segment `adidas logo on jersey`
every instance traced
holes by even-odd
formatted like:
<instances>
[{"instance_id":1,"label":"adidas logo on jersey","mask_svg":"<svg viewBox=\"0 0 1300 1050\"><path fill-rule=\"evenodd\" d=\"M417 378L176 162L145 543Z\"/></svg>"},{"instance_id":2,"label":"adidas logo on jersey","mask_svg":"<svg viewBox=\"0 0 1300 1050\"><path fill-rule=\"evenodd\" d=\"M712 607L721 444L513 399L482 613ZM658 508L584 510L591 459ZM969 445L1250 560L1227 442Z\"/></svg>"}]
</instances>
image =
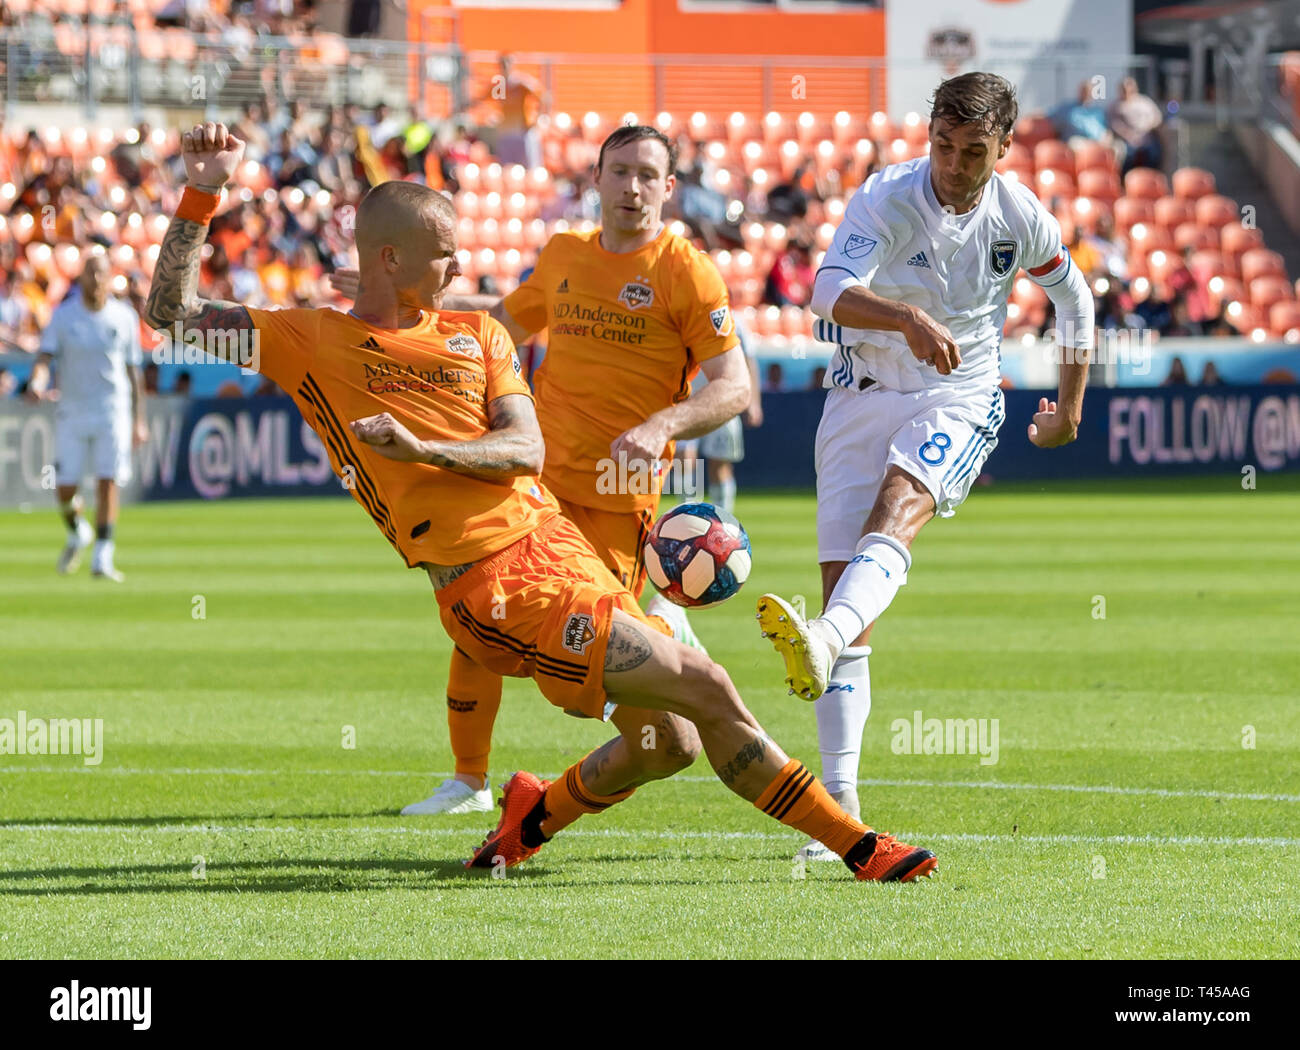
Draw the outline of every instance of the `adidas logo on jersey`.
<instances>
[{"instance_id":1,"label":"adidas logo on jersey","mask_svg":"<svg viewBox=\"0 0 1300 1050\"><path fill-rule=\"evenodd\" d=\"M931 269L932 268L923 250L908 260L907 265L910 266Z\"/></svg>"},{"instance_id":2,"label":"adidas logo on jersey","mask_svg":"<svg viewBox=\"0 0 1300 1050\"><path fill-rule=\"evenodd\" d=\"M569 291L568 281L566 276L560 283L556 290L556 294L567 294Z\"/></svg>"},{"instance_id":3,"label":"adidas logo on jersey","mask_svg":"<svg viewBox=\"0 0 1300 1050\"><path fill-rule=\"evenodd\" d=\"M379 353L385 353L384 349L377 341L374 337L368 337L366 341L361 344L356 348L373 351Z\"/></svg>"}]
</instances>

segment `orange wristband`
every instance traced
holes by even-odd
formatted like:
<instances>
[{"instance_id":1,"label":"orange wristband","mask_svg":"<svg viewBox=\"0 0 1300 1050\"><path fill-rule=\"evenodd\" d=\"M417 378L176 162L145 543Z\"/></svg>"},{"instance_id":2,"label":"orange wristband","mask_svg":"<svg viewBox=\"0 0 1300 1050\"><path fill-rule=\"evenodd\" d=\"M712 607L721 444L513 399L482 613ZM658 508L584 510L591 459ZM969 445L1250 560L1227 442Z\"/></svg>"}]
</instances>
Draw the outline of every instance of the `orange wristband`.
<instances>
[{"instance_id":1,"label":"orange wristband","mask_svg":"<svg viewBox=\"0 0 1300 1050\"><path fill-rule=\"evenodd\" d=\"M211 194L187 185L184 191L176 212L176 217L182 219L206 225L210 222L217 210L221 199L220 193Z\"/></svg>"}]
</instances>

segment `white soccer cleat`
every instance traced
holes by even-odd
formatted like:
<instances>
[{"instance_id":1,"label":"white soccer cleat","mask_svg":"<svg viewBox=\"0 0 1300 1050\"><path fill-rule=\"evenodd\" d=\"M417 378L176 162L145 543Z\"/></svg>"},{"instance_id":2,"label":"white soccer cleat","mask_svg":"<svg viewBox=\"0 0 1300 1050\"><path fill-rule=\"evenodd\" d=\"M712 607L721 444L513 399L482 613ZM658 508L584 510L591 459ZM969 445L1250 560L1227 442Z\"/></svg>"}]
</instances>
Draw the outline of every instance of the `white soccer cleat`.
<instances>
[{"instance_id":1,"label":"white soccer cleat","mask_svg":"<svg viewBox=\"0 0 1300 1050\"><path fill-rule=\"evenodd\" d=\"M759 599L756 615L764 637L768 638L784 660L787 672L786 683L790 692L808 701L814 701L825 691L838 651L838 636L833 627L819 620L807 621L788 603L776 595L766 594Z\"/></svg>"},{"instance_id":2,"label":"white soccer cleat","mask_svg":"<svg viewBox=\"0 0 1300 1050\"><path fill-rule=\"evenodd\" d=\"M801 859L806 862L842 861L841 856L817 840L812 839L801 848L796 855L796 860Z\"/></svg>"},{"instance_id":3,"label":"white soccer cleat","mask_svg":"<svg viewBox=\"0 0 1300 1050\"><path fill-rule=\"evenodd\" d=\"M667 622L673 630L673 637L678 641L698 650L707 656L707 651L691 627L685 609L665 599L662 595L656 594L647 605L646 610L647 615L659 616Z\"/></svg>"},{"instance_id":4,"label":"white soccer cleat","mask_svg":"<svg viewBox=\"0 0 1300 1050\"><path fill-rule=\"evenodd\" d=\"M422 801L408 805L401 810L401 815L456 815L492 811L494 807L490 785L486 778L482 790L476 790L461 781L451 778L443 782L432 796Z\"/></svg>"},{"instance_id":5,"label":"white soccer cleat","mask_svg":"<svg viewBox=\"0 0 1300 1050\"><path fill-rule=\"evenodd\" d=\"M57 571L61 574L68 574L73 572L79 567L82 555L85 550L94 540L94 532L88 522L83 519L79 522L76 534L70 537L57 562Z\"/></svg>"}]
</instances>

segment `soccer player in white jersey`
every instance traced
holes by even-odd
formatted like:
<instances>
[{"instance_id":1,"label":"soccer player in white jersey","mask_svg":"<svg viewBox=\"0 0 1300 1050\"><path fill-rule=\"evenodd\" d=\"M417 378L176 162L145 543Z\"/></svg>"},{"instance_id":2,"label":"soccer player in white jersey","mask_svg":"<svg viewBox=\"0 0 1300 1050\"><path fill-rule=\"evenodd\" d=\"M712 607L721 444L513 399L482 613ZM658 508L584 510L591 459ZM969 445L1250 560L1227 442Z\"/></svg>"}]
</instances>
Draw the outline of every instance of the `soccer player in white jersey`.
<instances>
[{"instance_id":1,"label":"soccer player in white jersey","mask_svg":"<svg viewBox=\"0 0 1300 1050\"><path fill-rule=\"evenodd\" d=\"M56 362L59 397L55 411L55 478L60 509L68 530L68 539L56 566L61 574L76 570L85 549L94 540L91 567L93 577L121 582L123 575L114 566L114 531L118 513L118 489L130 481L132 448L146 439L140 366L142 362L138 317L129 305L109 295L110 265L105 254L90 255L79 279L79 289L57 307L41 338L40 349L29 384L29 395L38 401L49 391L49 361ZM93 532L82 515L78 487L88 466L96 478L96 524Z\"/></svg>"},{"instance_id":2,"label":"soccer player in white jersey","mask_svg":"<svg viewBox=\"0 0 1300 1050\"><path fill-rule=\"evenodd\" d=\"M997 75L976 72L945 81L931 103L930 156L884 168L855 193L817 274L812 304L820 337L838 344L825 380L828 392L816 440L819 558L825 610L811 621L774 594L760 598L758 616L763 631L785 660L789 691L816 702L824 783L847 813L859 813L856 787L863 729L870 709L869 631L908 577L913 539L933 516L950 517L962 503L996 441L1004 417L999 350L1009 293L1022 267L1054 302L1063 351L1057 400L1042 399L1027 432L1032 443L1046 449L1072 442L1080 425L1088 355L1093 343L1093 301L1087 283L1062 243L1058 223L1028 188L993 171L1010 146L1017 110L1013 86ZM803 855L815 859L824 851L810 842Z\"/></svg>"}]
</instances>

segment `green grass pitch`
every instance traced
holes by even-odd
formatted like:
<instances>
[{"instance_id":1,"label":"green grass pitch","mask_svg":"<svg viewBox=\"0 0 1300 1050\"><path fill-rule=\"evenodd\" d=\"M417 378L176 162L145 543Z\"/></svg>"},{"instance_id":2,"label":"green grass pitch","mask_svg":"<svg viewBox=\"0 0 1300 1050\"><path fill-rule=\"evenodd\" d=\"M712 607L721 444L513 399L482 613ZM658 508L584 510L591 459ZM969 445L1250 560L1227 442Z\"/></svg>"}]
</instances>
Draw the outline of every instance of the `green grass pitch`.
<instances>
[{"instance_id":1,"label":"green grass pitch","mask_svg":"<svg viewBox=\"0 0 1300 1050\"><path fill-rule=\"evenodd\" d=\"M1294 479L1262 476L1255 492L1237 480L979 489L954 521L932 523L916 544L913 574L873 637L873 703L862 763L864 819L939 853L938 876L916 885L858 885L840 864L794 865L801 840L713 782L703 760L677 780L648 786L605 816L585 818L504 879L466 874L459 865L494 817L400 818L398 808L429 793L450 766L442 696L449 649L424 575L406 571L360 509L341 499L128 506L118 532L122 587L53 573L63 532L53 512L0 514L0 718L102 717L106 742L99 767L74 756L0 755L0 957L1294 957L1300 953L1300 663L1295 635L1300 618L1300 489ZM755 573L740 597L693 620L760 720L786 749L818 769L813 708L785 694L778 660L757 634L752 605L761 592L802 593L818 608L812 496L741 493L737 511L754 539ZM526 681L509 681L497 730L493 781L518 767L553 775L608 736L599 724L563 717ZM922 717L999 720L998 763L981 765L978 755L895 754L892 721Z\"/></svg>"}]
</instances>

